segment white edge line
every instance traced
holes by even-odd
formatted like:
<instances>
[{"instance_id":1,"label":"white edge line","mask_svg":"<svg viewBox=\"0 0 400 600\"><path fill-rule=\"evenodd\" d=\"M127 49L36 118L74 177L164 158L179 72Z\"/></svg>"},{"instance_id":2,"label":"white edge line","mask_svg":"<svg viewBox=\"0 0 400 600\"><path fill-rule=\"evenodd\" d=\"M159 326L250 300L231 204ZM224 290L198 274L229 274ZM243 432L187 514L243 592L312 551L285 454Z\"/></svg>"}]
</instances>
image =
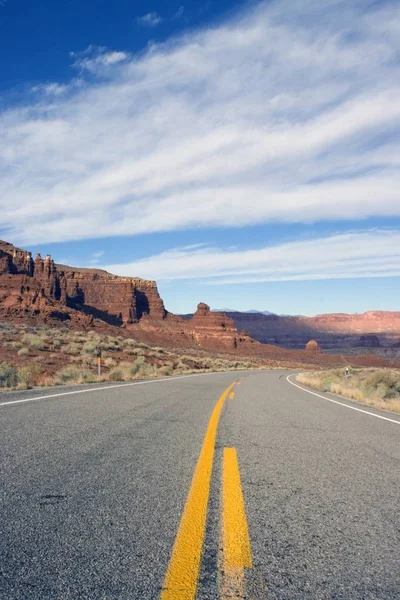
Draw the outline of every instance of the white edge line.
<instances>
[{"instance_id":1,"label":"white edge line","mask_svg":"<svg viewBox=\"0 0 400 600\"><path fill-rule=\"evenodd\" d=\"M42 396L28 398L0 403L0 406L7 406L41 400L59 397L100 391L139 385L161 383L159 382L175 381L186 378L208 375L214 375L226 373L231 371L219 372L201 373L188 375L176 376L151 380L121 384L91 388L83 390L76 390L68 392L63 392L55 394L50 394Z\"/></svg>"},{"instance_id":2,"label":"white edge line","mask_svg":"<svg viewBox=\"0 0 400 600\"><path fill-rule=\"evenodd\" d=\"M400 425L400 421L393 419L364 410L338 401L309 390L293 382L289 379L294 375L291 375L286 378L289 383L305 392L339 405L368 415L374 417L394 423Z\"/></svg>"}]
</instances>

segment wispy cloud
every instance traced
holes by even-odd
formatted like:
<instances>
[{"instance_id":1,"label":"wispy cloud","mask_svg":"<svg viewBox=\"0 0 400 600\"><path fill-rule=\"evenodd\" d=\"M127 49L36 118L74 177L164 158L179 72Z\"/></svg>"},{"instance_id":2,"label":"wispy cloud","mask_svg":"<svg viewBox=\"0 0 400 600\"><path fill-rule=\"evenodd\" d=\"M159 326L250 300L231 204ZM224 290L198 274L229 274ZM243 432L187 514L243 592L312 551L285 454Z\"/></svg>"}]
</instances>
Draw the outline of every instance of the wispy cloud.
<instances>
[{"instance_id":1,"label":"wispy cloud","mask_svg":"<svg viewBox=\"0 0 400 600\"><path fill-rule=\"evenodd\" d=\"M52 96L57 96L62 94L67 91L69 86L57 83L48 83L44 84L36 85L31 88L31 92Z\"/></svg>"},{"instance_id":2,"label":"wispy cloud","mask_svg":"<svg viewBox=\"0 0 400 600\"><path fill-rule=\"evenodd\" d=\"M107 265L106 269L116 274L148 277L157 280L195 280L218 285L255 282L335 279L400 276L400 231L377 231L350 232L317 239L288 243L251 250L223 250L213 247L188 247L175 249L131 263Z\"/></svg>"},{"instance_id":3,"label":"wispy cloud","mask_svg":"<svg viewBox=\"0 0 400 600\"><path fill-rule=\"evenodd\" d=\"M70 55L73 60L73 67L81 71L86 71L97 74L106 68L117 65L117 64L127 60L129 56L128 53L120 51L111 51L104 47L100 47L91 45L82 52L71 52Z\"/></svg>"},{"instance_id":4,"label":"wispy cloud","mask_svg":"<svg viewBox=\"0 0 400 600\"><path fill-rule=\"evenodd\" d=\"M158 13L154 12L150 12L146 14L137 18L137 23L140 25L150 27L155 27L161 23L162 22L162 18L161 17Z\"/></svg>"},{"instance_id":5,"label":"wispy cloud","mask_svg":"<svg viewBox=\"0 0 400 600\"><path fill-rule=\"evenodd\" d=\"M182 4L177 11L174 16L174 19L179 19L183 16L185 9L185 8Z\"/></svg>"},{"instance_id":6,"label":"wispy cloud","mask_svg":"<svg viewBox=\"0 0 400 600\"><path fill-rule=\"evenodd\" d=\"M95 266L99 264L100 263L100 259L104 256L105 252L103 250L99 250L99 251L92 253L91 257L89 261L86 262L87 266Z\"/></svg>"},{"instance_id":7,"label":"wispy cloud","mask_svg":"<svg viewBox=\"0 0 400 600\"><path fill-rule=\"evenodd\" d=\"M132 57L125 52L92 47L72 57L81 74L82 86L69 86L67 93L50 96L45 90L24 104L0 114L0 223L10 240L22 244L141 233L204 227L233 227L270 222L314 222L320 220L359 220L371 216L399 216L400 158L400 8L399 3L332 0L285 0L264 4L216 28L191 33L162 45L152 45L145 54Z\"/></svg>"}]
</instances>

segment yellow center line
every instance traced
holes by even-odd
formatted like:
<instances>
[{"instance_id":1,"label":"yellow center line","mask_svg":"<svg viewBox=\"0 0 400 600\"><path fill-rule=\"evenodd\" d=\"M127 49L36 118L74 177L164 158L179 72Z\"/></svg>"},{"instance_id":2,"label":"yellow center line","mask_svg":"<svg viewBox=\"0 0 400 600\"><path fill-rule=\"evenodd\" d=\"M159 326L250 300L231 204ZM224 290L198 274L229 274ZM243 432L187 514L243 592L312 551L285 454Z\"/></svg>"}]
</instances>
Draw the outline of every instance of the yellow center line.
<instances>
[{"instance_id":1,"label":"yellow center line","mask_svg":"<svg viewBox=\"0 0 400 600\"><path fill-rule=\"evenodd\" d=\"M251 548L240 476L237 454L235 448L225 448L223 458L222 489L222 575L219 580L220 586L220 600L245 598L244 579L244 568L252 568Z\"/></svg>"},{"instance_id":2,"label":"yellow center line","mask_svg":"<svg viewBox=\"0 0 400 600\"><path fill-rule=\"evenodd\" d=\"M206 525L208 504L216 438L219 419L225 400L236 383L232 383L222 394L213 410L193 477L175 541L160 597L160 600L193 600L195 597L200 567L201 557Z\"/></svg>"},{"instance_id":3,"label":"yellow center line","mask_svg":"<svg viewBox=\"0 0 400 600\"><path fill-rule=\"evenodd\" d=\"M232 392L229 394L229 398L232 399L234 398L235 394L236 393Z\"/></svg>"}]
</instances>

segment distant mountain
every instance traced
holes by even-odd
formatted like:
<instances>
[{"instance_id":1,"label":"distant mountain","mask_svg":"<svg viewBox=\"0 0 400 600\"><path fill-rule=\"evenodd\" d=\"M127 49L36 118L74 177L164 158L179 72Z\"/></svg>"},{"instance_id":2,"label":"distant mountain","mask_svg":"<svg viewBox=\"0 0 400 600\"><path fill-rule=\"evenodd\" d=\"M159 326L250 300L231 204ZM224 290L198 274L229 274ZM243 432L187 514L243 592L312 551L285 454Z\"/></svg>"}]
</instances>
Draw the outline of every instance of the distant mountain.
<instances>
[{"instance_id":1,"label":"distant mountain","mask_svg":"<svg viewBox=\"0 0 400 600\"><path fill-rule=\"evenodd\" d=\"M260 311L255 309L244 311L240 311L236 309L226 308L222 308L224 309L212 309L212 312L219 312L234 313L257 314L270 315L274 315L275 313L268 311Z\"/></svg>"}]
</instances>

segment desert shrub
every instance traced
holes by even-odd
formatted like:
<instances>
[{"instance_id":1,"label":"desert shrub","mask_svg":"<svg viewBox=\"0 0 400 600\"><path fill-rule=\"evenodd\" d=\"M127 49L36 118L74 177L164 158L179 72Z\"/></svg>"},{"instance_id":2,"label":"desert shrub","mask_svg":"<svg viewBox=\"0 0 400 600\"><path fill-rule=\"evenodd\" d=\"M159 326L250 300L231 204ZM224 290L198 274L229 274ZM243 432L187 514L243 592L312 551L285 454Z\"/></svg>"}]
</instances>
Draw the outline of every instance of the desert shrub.
<instances>
[{"instance_id":1,"label":"desert shrub","mask_svg":"<svg viewBox=\"0 0 400 600\"><path fill-rule=\"evenodd\" d=\"M40 369L34 365L30 366L25 366L17 368L18 387L26 389L31 387L35 384L35 380L40 373Z\"/></svg>"},{"instance_id":2,"label":"desert shrub","mask_svg":"<svg viewBox=\"0 0 400 600\"><path fill-rule=\"evenodd\" d=\"M185 355L181 355L180 357L180 361L185 362L183 361L198 362L201 360L201 357L196 357Z\"/></svg>"},{"instance_id":3,"label":"desert shrub","mask_svg":"<svg viewBox=\"0 0 400 600\"><path fill-rule=\"evenodd\" d=\"M44 338L40 336L32 333L27 333L23 335L21 339L22 343L27 344L32 348L37 350L41 350L45 349L45 343Z\"/></svg>"},{"instance_id":4,"label":"desert shrub","mask_svg":"<svg viewBox=\"0 0 400 600\"><path fill-rule=\"evenodd\" d=\"M29 355L29 349L26 347L22 347L18 352L18 356L25 356Z\"/></svg>"},{"instance_id":5,"label":"desert shrub","mask_svg":"<svg viewBox=\"0 0 400 600\"><path fill-rule=\"evenodd\" d=\"M92 383L97 382L97 375L93 372L86 370L82 370L80 378L79 383Z\"/></svg>"},{"instance_id":6,"label":"desert shrub","mask_svg":"<svg viewBox=\"0 0 400 600\"><path fill-rule=\"evenodd\" d=\"M11 341L11 345L14 349L18 349L22 348L22 342L17 341L13 341L12 343Z\"/></svg>"},{"instance_id":7,"label":"desert shrub","mask_svg":"<svg viewBox=\"0 0 400 600\"><path fill-rule=\"evenodd\" d=\"M144 350L140 348L128 348L124 351L129 355L144 356Z\"/></svg>"},{"instance_id":8,"label":"desert shrub","mask_svg":"<svg viewBox=\"0 0 400 600\"><path fill-rule=\"evenodd\" d=\"M125 347L124 350L125 354L129 355L130 356L137 355L136 349L128 347Z\"/></svg>"},{"instance_id":9,"label":"desert shrub","mask_svg":"<svg viewBox=\"0 0 400 600\"><path fill-rule=\"evenodd\" d=\"M52 341L52 345L54 349L59 348L62 346L62 341L59 339L55 339Z\"/></svg>"},{"instance_id":10,"label":"desert shrub","mask_svg":"<svg viewBox=\"0 0 400 600\"><path fill-rule=\"evenodd\" d=\"M144 363L137 373L137 377L142 378L147 378L155 376L157 373L157 367L149 363Z\"/></svg>"},{"instance_id":11,"label":"desert shrub","mask_svg":"<svg viewBox=\"0 0 400 600\"><path fill-rule=\"evenodd\" d=\"M17 368L10 364L5 362L0 363L0 387L23 389L27 389L35 385L38 376L42 373L42 369L37 365L22 366Z\"/></svg>"},{"instance_id":12,"label":"desert shrub","mask_svg":"<svg viewBox=\"0 0 400 600\"><path fill-rule=\"evenodd\" d=\"M15 387L18 382L17 369L12 365L6 362L0 362L0 387Z\"/></svg>"},{"instance_id":13,"label":"desert shrub","mask_svg":"<svg viewBox=\"0 0 400 600\"><path fill-rule=\"evenodd\" d=\"M73 338L75 343L84 344L87 340L86 336L84 336L81 334L77 332L78 333L74 333Z\"/></svg>"},{"instance_id":14,"label":"desert shrub","mask_svg":"<svg viewBox=\"0 0 400 600\"><path fill-rule=\"evenodd\" d=\"M160 354L164 354L165 352L165 350L163 348L159 347L154 347L152 350L156 353Z\"/></svg>"},{"instance_id":15,"label":"desert shrub","mask_svg":"<svg viewBox=\"0 0 400 600\"><path fill-rule=\"evenodd\" d=\"M190 369L190 367L184 363L180 361L176 364L175 368L176 370L181 371L186 371Z\"/></svg>"},{"instance_id":16,"label":"desert shrub","mask_svg":"<svg viewBox=\"0 0 400 600\"><path fill-rule=\"evenodd\" d=\"M57 329L51 328L45 328L47 329L43 329L40 334L49 338L53 338L57 336L58 334L58 333Z\"/></svg>"},{"instance_id":17,"label":"desert shrub","mask_svg":"<svg viewBox=\"0 0 400 600\"><path fill-rule=\"evenodd\" d=\"M121 350L121 348L120 344L117 339L110 337L106 337L101 343L101 345L102 349L106 350L117 351Z\"/></svg>"},{"instance_id":18,"label":"desert shrub","mask_svg":"<svg viewBox=\"0 0 400 600\"><path fill-rule=\"evenodd\" d=\"M140 378L151 377L155 376L160 373L156 366L145 362L145 357L140 356L132 363L121 363L116 369L122 369L124 373L124 379L135 379Z\"/></svg>"},{"instance_id":19,"label":"desert shrub","mask_svg":"<svg viewBox=\"0 0 400 600\"><path fill-rule=\"evenodd\" d=\"M98 350L98 346L95 342L89 341L85 343L82 348L82 353L89 354L94 354Z\"/></svg>"},{"instance_id":20,"label":"desert shrub","mask_svg":"<svg viewBox=\"0 0 400 600\"><path fill-rule=\"evenodd\" d=\"M385 400L397 398L400 394L400 374L392 371L388 371L376 371L367 377L364 383L366 390L371 391L375 390L378 396Z\"/></svg>"},{"instance_id":21,"label":"desert shrub","mask_svg":"<svg viewBox=\"0 0 400 600\"><path fill-rule=\"evenodd\" d=\"M112 357L106 357L103 362L105 367L110 368L115 367L117 363Z\"/></svg>"},{"instance_id":22,"label":"desert shrub","mask_svg":"<svg viewBox=\"0 0 400 600\"><path fill-rule=\"evenodd\" d=\"M87 366L95 367L97 364L97 358L90 354L86 354L84 355L79 357L81 363Z\"/></svg>"},{"instance_id":23,"label":"desert shrub","mask_svg":"<svg viewBox=\"0 0 400 600\"><path fill-rule=\"evenodd\" d=\"M65 345L65 347L63 349L65 353L73 355L77 355L80 354L81 349L79 344L72 342L72 343Z\"/></svg>"},{"instance_id":24,"label":"desert shrub","mask_svg":"<svg viewBox=\"0 0 400 600\"><path fill-rule=\"evenodd\" d=\"M91 383L96 381L96 377L93 373L75 365L69 365L58 371L57 376L60 381L64 383Z\"/></svg>"},{"instance_id":25,"label":"desert shrub","mask_svg":"<svg viewBox=\"0 0 400 600\"><path fill-rule=\"evenodd\" d=\"M144 356L140 356L133 362L129 368L129 375L134 376L141 370L145 362L145 360Z\"/></svg>"},{"instance_id":26,"label":"desert shrub","mask_svg":"<svg viewBox=\"0 0 400 600\"><path fill-rule=\"evenodd\" d=\"M112 381L123 381L125 377L124 376L124 371L122 367L119 366L112 369L109 374L109 379Z\"/></svg>"},{"instance_id":27,"label":"desert shrub","mask_svg":"<svg viewBox=\"0 0 400 600\"><path fill-rule=\"evenodd\" d=\"M173 368L169 365L164 365L158 369L158 373L163 376L169 376L173 374Z\"/></svg>"}]
</instances>

